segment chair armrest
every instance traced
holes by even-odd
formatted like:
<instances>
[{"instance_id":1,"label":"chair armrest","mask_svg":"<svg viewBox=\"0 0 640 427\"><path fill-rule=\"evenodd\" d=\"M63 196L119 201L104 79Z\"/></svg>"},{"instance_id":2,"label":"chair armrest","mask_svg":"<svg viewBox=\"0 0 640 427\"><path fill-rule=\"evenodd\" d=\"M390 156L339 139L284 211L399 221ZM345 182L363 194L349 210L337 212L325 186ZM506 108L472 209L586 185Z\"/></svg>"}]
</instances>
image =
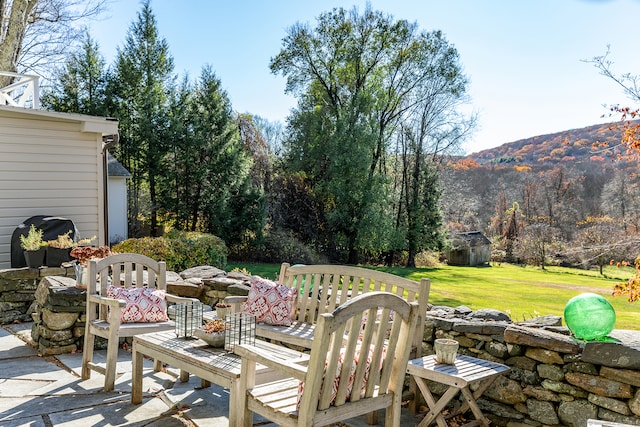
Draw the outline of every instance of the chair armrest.
<instances>
[{"instance_id":1,"label":"chair armrest","mask_svg":"<svg viewBox=\"0 0 640 427\"><path fill-rule=\"evenodd\" d=\"M102 305L106 305L115 308L124 308L126 305L126 301L107 297L98 295L89 295L88 298L89 302L91 302Z\"/></svg>"},{"instance_id":2,"label":"chair armrest","mask_svg":"<svg viewBox=\"0 0 640 427\"><path fill-rule=\"evenodd\" d=\"M181 303L185 303L200 302L199 299L195 298L187 297L183 297L167 293L165 294L165 298L168 302Z\"/></svg>"},{"instance_id":3,"label":"chair armrest","mask_svg":"<svg viewBox=\"0 0 640 427\"><path fill-rule=\"evenodd\" d=\"M285 358L279 358L279 355L266 349L254 345L244 344L239 344L234 346L234 353L244 358L255 361L258 363L274 369L298 380L304 381L307 373L307 367L299 364L301 362L308 362L308 359L298 359L294 360Z\"/></svg>"}]
</instances>

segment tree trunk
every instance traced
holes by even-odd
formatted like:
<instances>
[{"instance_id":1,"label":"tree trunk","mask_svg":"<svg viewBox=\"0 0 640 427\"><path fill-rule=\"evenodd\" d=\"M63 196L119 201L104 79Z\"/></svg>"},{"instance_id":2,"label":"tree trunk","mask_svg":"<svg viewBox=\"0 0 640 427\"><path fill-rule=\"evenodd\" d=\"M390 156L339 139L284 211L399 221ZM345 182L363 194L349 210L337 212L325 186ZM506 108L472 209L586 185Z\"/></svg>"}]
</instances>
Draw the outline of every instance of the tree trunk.
<instances>
[{"instance_id":1,"label":"tree trunk","mask_svg":"<svg viewBox=\"0 0 640 427\"><path fill-rule=\"evenodd\" d=\"M26 30L29 17L38 0L13 0L7 23L3 17L1 24L0 43L0 71L17 72L17 62L20 55L23 40ZM0 76L0 87L4 87L11 83L12 77ZM2 1L0 11L5 17L6 2Z\"/></svg>"},{"instance_id":2,"label":"tree trunk","mask_svg":"<svg viewBox=\"0 0 640 427\"><path fill-rule=\"evenodd\" d=\"M414 268L416 267L415 262L415 251L411 249L408 252L408 258L406 267L410 268Z\"/></svg>"}]
</instances>

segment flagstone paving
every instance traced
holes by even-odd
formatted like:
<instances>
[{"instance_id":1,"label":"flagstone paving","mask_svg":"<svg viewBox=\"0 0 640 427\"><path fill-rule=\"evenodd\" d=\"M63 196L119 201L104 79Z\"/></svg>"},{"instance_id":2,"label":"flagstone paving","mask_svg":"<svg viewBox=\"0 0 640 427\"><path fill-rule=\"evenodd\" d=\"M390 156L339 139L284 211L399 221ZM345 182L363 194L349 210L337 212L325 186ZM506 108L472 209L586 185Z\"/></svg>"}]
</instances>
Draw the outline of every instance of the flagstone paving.
<instances>
[{"instance_id":1,"label":"flagstone paving","mask_svg":"<svg viewBox=\"0 0 640 427\"><path fill-rule=\"evenodd\" d=\"M83 381L80 377L81 363L81 353L42 357L29 344L31 323L0 326L0 427L87 427L91 426L200 427L228 427L229 391L216 385L201 390L199 379L192 376L188 382L183 383L178 380L178 372L169 368L164 372L154 372L152 361L145 360L143 386L144 393L142 405L130 404L131 379L131 354L121 349L118 355L117 376L114 392L103 392L103 376L94 372L91 379ZM418 420L407 411L403 411L403 426L415 426ZM360 418L344 423L349 427L363 427L367 424ZM94 362L104 362L107 354L103 351L95 351ZM274 427L271 423L258 419L254 419L255 426Z\"/></svg>"}]
</instances>

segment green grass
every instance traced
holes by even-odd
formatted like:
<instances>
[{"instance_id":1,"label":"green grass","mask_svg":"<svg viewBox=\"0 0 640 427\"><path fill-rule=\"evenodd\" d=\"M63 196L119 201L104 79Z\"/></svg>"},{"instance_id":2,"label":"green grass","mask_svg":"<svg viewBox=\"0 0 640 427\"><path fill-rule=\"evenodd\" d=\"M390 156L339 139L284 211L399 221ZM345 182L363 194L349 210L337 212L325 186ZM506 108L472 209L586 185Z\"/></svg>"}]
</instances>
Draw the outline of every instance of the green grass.
<instances>
[{"instance_id":1,"label":"green grass","mask_svg":"<svg viewBox=\"0 0 640 427\"><path fill-rule=\"evenodd\" d=\"M507 264L494 264L489 267L458 267L445 265L433 268L406 268L398 267L377 269L415 280L425 277L431 279L430 303L438 305L445 305L453 307L464 305L474 310L485 308L492 308L508 313L515 322L547 314L562 316L567 300L583 292L592 292L601 294L611 303L616 312L616 329L625 329L638 330L640 323L640 302L630 303L623 297L611 297L611 290L614 284L633 275L633 268L619 269L615 267L607 267L601 277L600 272L558 267L549 267L545 270L533 267L523 267ZM235 267L244 268L253 274L272 279L276 279L281 266L274 264L229 264L229 270Z\"/></svg>"}]
</instances>

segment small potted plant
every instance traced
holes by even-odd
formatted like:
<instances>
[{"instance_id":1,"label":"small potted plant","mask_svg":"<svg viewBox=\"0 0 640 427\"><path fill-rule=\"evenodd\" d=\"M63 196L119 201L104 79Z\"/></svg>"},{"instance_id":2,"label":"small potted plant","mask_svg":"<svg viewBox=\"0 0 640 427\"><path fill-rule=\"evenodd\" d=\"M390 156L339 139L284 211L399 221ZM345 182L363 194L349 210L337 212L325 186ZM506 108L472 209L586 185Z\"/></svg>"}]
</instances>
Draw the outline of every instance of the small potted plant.
<instances>
[{"instance_id":1,"label":"small potted plant","mask_svg":"<svg viewBox=\"0 0 640 427\"><path fill-rule=\"evenodd\" d=\"M45 249L46 244L43 240L43 231L35 227L35 225L31 224L29 231L26 235L21 235L20 238L21 246L24 251L25 260L28 267L31 268L37 268L44 265Z\"/></svg>"},{"instance_id":2,"label":"small potted plant","mask_svg":"<svg viewBox=\"0 0 640 427\"><path fill-rule=\"evenodd\" d=\"M62 235L58 235L55 240L46 241L46 254L47 266L52 267L60 267L62 263L70 261L70 249L76 244L71 237L72 229Z\"/></svg>"},{"instance_id":3,"label":"small potted plant","mask_svg":"<svg viewBox=\"0 0 640 427\"><path fill-rule=\"evenodd\" d=\"M226 327L224 321L219 319L215 319L211 320L207 320L202 327L195 330L193 335L204 341L208 344L213 347L224 347L225 341L225 331Z\"/></svg>"},{"instance_id":4,"label":"small potted plant","mask_svg":"<svg viewBox=\"0 0 640 427\"><path fill-rule=\"evenodd\" d=\"M90 246L74 246L71 250L70 255L77 260L80 265L86 267L88 266L88 261L94 259L101 259L111 255L112 254L109 246L102 246L98 247Z\"/></svg>"},{"instance_id":5,"label":"small potted plant","mask_svg":"<svg viewBox=\"0 0 640 427\"><path fill-rule=\"evenodd\" d=\"M218 319L225 320L226 315L229 314L229 310L231 306L231 304L223 303L225 302L221 301L215 304L215 305L217 317Z\"/></svg>"},{"instance_id":6,"label":"small potted plant","mask_svg":"<svg viewBox=\"0 0 640 427\"><path fill-rule=\"evenodd\" d=\"M88 246L75 246L70 250L70 255L77 260L76 269L76 275L77 287L84 288L88 285L86 272L88 265L88 261L94 259L99 259L104 258L112 254L109 246L102 246L98 247ZM94 239L88 239L89 241Z\"/></svg>"}]
</instances>

